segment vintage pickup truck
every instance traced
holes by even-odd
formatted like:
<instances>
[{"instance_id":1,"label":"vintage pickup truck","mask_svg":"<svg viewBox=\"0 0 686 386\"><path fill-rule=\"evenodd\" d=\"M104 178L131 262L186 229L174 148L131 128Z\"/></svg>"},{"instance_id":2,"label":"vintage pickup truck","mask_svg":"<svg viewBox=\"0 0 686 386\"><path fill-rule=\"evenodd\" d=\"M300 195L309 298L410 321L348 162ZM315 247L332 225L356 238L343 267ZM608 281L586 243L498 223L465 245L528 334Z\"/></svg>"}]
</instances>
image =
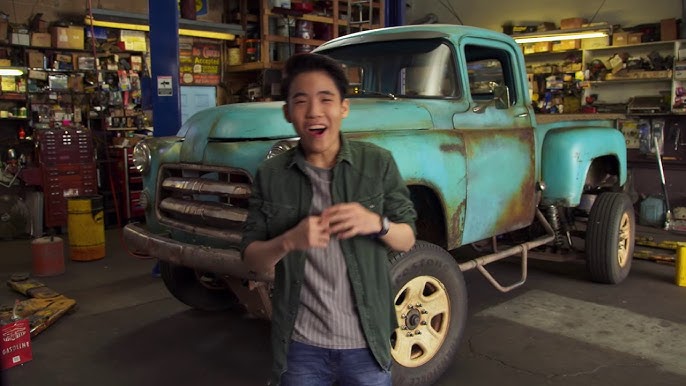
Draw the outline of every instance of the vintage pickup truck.
<instances>
[{"instance_id":1,"label":"vintage pickup truck","mask_svg":"<svg viewBox=\"0 0 686 386\"><path fill-rule=\"evenodd\" d=\"M625 141L612 120L551 119L538 124L532 105L523 56L513 39L500 33L471 27L448 25L424 25L382 29L347 35L328 42L315 50L343 62L350 79L351 114L344 120L342 130L347 137L374 143L392 151L418 212L418 242L410 252L389 255L399 327L391 337L394 385L417 385L434 383L455 357L466 321L467 295L462 272L475 268L503 292L525 283L529 255L563 259L578 256L586 259L590 279L604 283L620 283L628 274L631 267L635 225L632 204L623 190L627 178ZM243 309L252 314L269 319L271 307L269 297L271 274L253 274L242 264L237 248L255 169L261 161L295 145L294 130L282 116L283 101L224 105L197 113L185 123L176 136L146 139L135 147L135 164L145 177L141 201L146 213L146 225L128 224L123 235L132 252L159 258L164 284L175 297L190 306L204 310ZM484 268L485 264L512 256L521 258L521 281L503 286ZM466 259L458 247L473 245L481 253Z\"/></svg>"}]
</instances>

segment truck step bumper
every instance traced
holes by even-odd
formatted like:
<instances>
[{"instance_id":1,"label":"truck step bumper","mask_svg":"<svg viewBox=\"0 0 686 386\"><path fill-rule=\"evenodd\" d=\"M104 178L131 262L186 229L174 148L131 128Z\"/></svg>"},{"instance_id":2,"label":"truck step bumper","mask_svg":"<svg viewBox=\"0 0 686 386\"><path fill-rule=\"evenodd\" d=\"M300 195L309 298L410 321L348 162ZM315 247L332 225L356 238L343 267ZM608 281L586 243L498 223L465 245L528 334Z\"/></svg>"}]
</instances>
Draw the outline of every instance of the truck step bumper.
<instances>
[{"instance_id":1,"label":"truck step bumper","mask_svg":"<svg viewBox=\"0 0 686 386\"><path fill-rule=\"evenodd\" d=\"M199 271L231 276L236 278L259 281L273 281L273 272L267 273L257 273L249 270L242 260L239 251L234 249L220 249L183 243L151 232L137 224L127 224L123 231L123 237L130 252L136 254L152 256L166 262L191 268Z\"/></svg>"}]
</instances>

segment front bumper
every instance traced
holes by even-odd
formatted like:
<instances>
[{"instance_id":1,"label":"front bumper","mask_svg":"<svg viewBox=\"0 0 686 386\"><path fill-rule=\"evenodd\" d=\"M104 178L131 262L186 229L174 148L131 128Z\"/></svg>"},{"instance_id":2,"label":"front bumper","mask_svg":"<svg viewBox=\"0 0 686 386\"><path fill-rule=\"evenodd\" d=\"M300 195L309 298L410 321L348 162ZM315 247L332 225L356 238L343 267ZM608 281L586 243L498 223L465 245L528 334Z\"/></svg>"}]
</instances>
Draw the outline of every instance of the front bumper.
<instances>
[{"instance_id":1,"label":"front bumper","mask_svg":"<svg viewBox=\"0 0 686 386\"><path fill-rule=\"evenodd\" d=\"M166 262L191 268L199 271L231 276L240 279L272 282L273 278L273 272L267 273L258 273L249 270L242 260L239 251L235 249L221 249L184 243L151 232L137 224L127 224L123 231L123 236L129 251L136 254L152 256Z\"/></svg>"}]
</instances>

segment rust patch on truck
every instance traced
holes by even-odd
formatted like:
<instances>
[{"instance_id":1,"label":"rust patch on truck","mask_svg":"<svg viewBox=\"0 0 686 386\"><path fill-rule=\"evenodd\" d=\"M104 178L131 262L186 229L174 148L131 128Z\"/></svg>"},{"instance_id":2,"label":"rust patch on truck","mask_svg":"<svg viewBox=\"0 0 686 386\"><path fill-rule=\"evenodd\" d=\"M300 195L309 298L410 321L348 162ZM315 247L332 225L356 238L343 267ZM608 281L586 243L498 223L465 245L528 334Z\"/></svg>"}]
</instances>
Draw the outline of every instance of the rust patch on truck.
<instances>
[{"instance_id":1,"label":"rust patch on truck","mask_svg":"<svg viewBox=\"0 0 686 386\"><path fill-rule=\"evenodd\" d=\"M450 153L455 152L460 153L464 153L464 145L460 143L451 143L449 144L441 144L440 147L440 151L446 153Z\"/></svg>"},{"instance_id":2,"label":"rust patch on truck","mask_svg":"<svg viewBox=\"0 0 686 386\"><path fill-rule=\"evenodd\" d=\"M466 207L466 200L462 200L455 208L452 213L449 217L450 221L449 225L447 245L449 250L453 249L461 245L463 233L463 224L464 214Z\"/></svg>"}]
</instances>

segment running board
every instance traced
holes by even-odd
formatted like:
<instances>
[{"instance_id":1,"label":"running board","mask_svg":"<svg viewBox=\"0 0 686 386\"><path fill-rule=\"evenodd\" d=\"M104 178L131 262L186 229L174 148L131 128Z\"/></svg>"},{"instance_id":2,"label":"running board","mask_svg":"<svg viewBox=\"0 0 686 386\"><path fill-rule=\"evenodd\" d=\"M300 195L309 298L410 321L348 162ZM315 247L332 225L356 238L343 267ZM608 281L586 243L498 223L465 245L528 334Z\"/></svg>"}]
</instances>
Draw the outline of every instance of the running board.
<instances>
[{"instance_id":1,"label":"running board","mask_svg":"<svg viewBox=\"0 0 686 386\"><path fill-rule=\"evenodd\" d=\"M546 231L547 235L536 239L507 249L502 251L479 257L475 259L459 264L459 269L463 272L476 268L495 288L502 292L508 292L524 284L527 277L527 271L528 251L532 249L551 242L555 239L554 231L538 208L536 211L536 217L541 223ZM508 286L501 285L488 271L484 266L488 264L517 254L521 256L521 276L520 280Z\"/></svg>"}]
</instances>

